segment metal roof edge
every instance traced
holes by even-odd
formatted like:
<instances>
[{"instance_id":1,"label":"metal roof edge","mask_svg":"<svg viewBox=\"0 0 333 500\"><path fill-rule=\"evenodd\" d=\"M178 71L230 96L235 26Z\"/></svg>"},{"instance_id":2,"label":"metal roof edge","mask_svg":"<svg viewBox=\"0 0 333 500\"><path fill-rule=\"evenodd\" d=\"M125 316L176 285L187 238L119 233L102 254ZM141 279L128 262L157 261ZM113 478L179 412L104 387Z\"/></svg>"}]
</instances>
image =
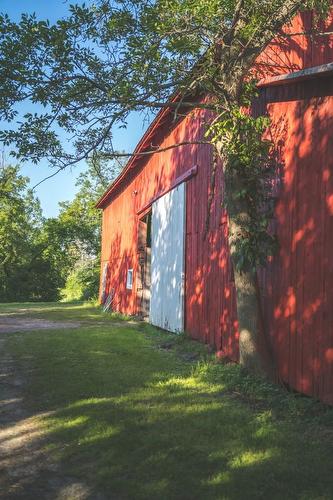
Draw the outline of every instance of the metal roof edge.
<instances>
[{"instance_id":1,"label":"metal roof edge","mask_svg":"<svg viewBox=\"0 0 333 500\"><path fill-rule=\"evenodd\" d=\"M332 63L322 64L324 65L315 66L301 70L284 74L279 75L272 77L263 79L258 82L257 87L261 88L273 86L282 85L295 82L317 77L323 77L333 73L333 61Z\"/></svg>"}]
</instances>

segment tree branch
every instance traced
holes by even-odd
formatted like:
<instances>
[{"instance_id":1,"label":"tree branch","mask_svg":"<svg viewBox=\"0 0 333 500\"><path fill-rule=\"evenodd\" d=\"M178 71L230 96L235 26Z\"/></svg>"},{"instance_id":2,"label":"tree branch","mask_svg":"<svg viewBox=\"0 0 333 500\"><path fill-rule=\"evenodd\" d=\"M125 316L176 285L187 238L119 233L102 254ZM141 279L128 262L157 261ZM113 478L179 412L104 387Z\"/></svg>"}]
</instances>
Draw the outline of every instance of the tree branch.
<instances>
[{"instance_id":1,"label":"tree branch","mask_svg":"<svg viewBox=\"0 0 333 500\"><path fill-rule=\"evenodd\" d=\"M160 153L176 148L183 146L190 145L211 145L211 142L207 141L199 140L197 141L186 141L178 143L162 148L152 149L148 151L141 152L135 153L136 152L130 153L119 153L117 152L109 154L110 153L100 153L100 156L106 159L125 157L129 158L134 157L147 156L153 154Z\"/></svg>"},{"instance_id":2,"label":"tree branch","mask_svg":"<svg viewBox=\"0 0 333 500\"><path fill-rule=\"evenodd\" d=\"M211 145L210 141L204 141L186 141L171 145L164 148L154 149L147 151L135 153L120 153L116 152L110 153L99 153L99 157L104 159L123 158L142 157L164 152L169 150L183 146L192 145ZM55 172L48 176L44 178L31 188L33 191L40 185L46 181L54 177L59 173L64 170L68 167L88 157L89 156L85 155L73 160L66 165L59 167Z\"/></svg>"}]
</instances>

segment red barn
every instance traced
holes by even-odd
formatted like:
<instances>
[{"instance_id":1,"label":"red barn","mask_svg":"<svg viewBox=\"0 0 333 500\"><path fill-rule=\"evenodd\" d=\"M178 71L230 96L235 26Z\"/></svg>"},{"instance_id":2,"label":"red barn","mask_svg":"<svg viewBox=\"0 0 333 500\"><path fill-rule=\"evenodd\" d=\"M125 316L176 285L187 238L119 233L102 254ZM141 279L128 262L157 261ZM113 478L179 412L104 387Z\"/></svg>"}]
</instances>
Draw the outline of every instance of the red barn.
<instances>
[{"instance_id":1,"label":"red barn","mask_svg":"<svg viewBox=\"0 0 333 500\"><path fill-rule=\"evenodd\" d=\"M136 153L151 150L152 145L164 149L164 152L133 157L120 175L98 202L98 208L103 208L101 294L112 299L113 308L122 312L149 317L153 324L172 331L186 331L193 338L212 345L225 356L238 361L237 307L228 246L228 216L222 206L223 194L222 172L218 170L208 232L205 237L208 201L211 190L211 147L206 145L194 144L168 149L172 144L202 139L205 110L197 109L175 121L171 109L164 109L157 116L137 146ZM254 69L260 76L260 96L255 105L257 112L270 114L272 123L270 132L279 154L281 166L276 187L278 198L274 223L280 243L279 253L260 274L260 286L264 317L281 378L293 389L333 404L333 85L333 17L324 22L318 35L312 36L314 14L306 13L296 17L293 23L259 56Z\"/></svg>"}]
</instances>

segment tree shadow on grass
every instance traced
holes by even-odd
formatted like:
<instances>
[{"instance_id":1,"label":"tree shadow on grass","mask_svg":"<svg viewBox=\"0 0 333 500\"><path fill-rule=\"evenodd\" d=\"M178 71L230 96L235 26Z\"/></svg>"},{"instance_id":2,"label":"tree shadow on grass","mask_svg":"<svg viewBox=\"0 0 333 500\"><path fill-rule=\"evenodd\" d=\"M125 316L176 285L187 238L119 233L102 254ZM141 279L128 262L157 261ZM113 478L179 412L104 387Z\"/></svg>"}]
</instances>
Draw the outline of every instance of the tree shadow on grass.
<instances>
[{"instance_id":1,"label":"tree shadow on grass","mask_svg":"<svg viewBox=\"0 0 333 500\"><path fill-rule=\"evenodd\" d=\"M329 498L333 492L333 481L330 472L332 446L321 446L307 434L305 443L301 425L281 423L274 420L269 411L258 413L251 411L224 394L211 392L211 385L197 384L186 377L153 384L120 397L81 401L59 411L50 419L46 418L52 442L57 442L60 450L66 443L66 448L59 458L74 476L89 478L89 482L104 490L112 498L174 498L299 498Z\"/></svg>"},{"instance_id":2,"label":"tree shadow on grass","mask_svg":"<svg viewBox=\"0 0 333 500\"><path fill-rule=\"evenodd\" d=\"M53 456L59 469L75 480L90 485L84 498L136 499L145 498L183 499L222 498L238 499L251 498L331 498L333 494L332 462L333 440L328 430L324 441L313 423L309 424L304 419L277 417L269 407L254 409L228 394L224 380L201 367L183 363L170 353L156 350L146 336L132 329L116 327L113 332L103 327L97 329L88 328L73 332L36 332L27 337L21 352L25 355L34 353L33 364L35 368L30 377L31 414L41 411L50 412L41 418L46 431L49 454ZM41 473L30 478L29 488L34 490L34 485L42 483ZM216 370L225 370L222 365Z\"/></svg>"}]
</instances>

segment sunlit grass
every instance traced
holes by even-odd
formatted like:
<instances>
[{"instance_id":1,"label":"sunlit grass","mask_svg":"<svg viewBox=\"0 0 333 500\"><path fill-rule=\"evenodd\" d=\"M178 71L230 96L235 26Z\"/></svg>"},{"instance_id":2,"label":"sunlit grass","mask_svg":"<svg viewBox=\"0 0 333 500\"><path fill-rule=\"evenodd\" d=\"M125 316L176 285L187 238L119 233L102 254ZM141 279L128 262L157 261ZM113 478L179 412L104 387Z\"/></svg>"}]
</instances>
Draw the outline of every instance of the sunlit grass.
<instances>
[{"instance_id":1,"label":"sunlit grass","mask_svg":"<svg viewBox=\"0 0 333 500\"><path fill-rule=\"evenodd\" d=\"M26 402L32 413L47 412L40 420L48 438L48 450L68 474L87 481L95 493L102 491L108 498L131 499L149 498L176 499L233 499L264 498L331 499L333 495L333 440L332 411L310 399L297 397L264 381L247 375L237 365L219 365L201 344L168 334L138 322L127 322L103 313L97 308L80 305L44 305L42 313L33 309L30 313L63 320L79 319L83 325L80 329L27 332L8 336L8 346L28 378L25 388Z\"/></svg>"}]
</instances>

